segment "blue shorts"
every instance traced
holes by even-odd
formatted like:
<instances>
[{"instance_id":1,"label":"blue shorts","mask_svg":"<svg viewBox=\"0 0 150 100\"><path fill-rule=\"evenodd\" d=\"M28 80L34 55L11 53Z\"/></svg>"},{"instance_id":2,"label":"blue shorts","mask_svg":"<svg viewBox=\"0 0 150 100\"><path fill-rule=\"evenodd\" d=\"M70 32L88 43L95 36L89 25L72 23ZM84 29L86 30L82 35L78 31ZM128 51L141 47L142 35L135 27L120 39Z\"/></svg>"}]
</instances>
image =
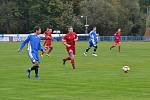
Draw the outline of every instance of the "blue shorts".
<instances>
[{"instance_id":1,"label":"blue shorts","mask_svg":"<svg viewBox=\"0 0 150 100\"><path fill-rule=\"evenodd\" d=\"M28 51L28 56L29 54L30 59L34 65L35 61L37 61L40 65L40 58L38 54L39 53L33 53L32 51Z\"/></svg>"},{"instance_id":2,"label":"blue shorts","mask_svg":"<svg viewBox=\"0 0 150 100\"><path fill-rule=\"evenodd\" d=\"M97 44L97 43L93 41L89 41L89 47L96 46Z\"/></svg>"}]
</instances>

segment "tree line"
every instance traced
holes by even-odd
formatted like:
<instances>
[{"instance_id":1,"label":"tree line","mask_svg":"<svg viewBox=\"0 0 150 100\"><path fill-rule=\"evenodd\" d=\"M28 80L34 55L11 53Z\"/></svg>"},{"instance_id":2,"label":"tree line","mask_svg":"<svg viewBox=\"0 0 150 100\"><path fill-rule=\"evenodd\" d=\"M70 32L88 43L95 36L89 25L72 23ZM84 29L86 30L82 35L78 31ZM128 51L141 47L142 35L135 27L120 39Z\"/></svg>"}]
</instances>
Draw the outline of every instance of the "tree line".
<instances>
[{"instance_id":1,"label":"tree line","mask_svg":"<svg viewBox=\"0 0 150 100\"><path fill-rule=\"evenodd\" d=\"M90 26L87 28L90 30L92 26L96 26L97 30L100 35L112 35L117 29L118 28L122 28L122 34L125 35L143 35L145 32L147 25L146 19L148 15L147 12L147 8L150 4L150 0L0 0L0 33L5 33L9 34L18 33L27 33L32 32L35 25L39 25L42 29L46 28L48 26L52 26L55 30L59 30L63 33L67 32L66 31L66 27L72 25L77 33L85 33L85 32L86 16L87 18L87 22Z\"/></svg>"}]
</instances>

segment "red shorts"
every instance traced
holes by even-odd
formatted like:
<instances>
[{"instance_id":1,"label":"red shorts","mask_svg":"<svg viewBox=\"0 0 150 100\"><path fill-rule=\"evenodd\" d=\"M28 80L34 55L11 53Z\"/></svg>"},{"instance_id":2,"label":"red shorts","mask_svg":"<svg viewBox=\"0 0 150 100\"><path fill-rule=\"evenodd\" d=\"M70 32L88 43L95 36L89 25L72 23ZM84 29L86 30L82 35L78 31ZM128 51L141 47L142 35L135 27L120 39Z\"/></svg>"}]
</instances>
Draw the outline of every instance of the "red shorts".
<instances>
[{"instance_id":1,"label":"red shorts","mask_svg":"<svg viewBox=\"0 0 150 100\"><path fill-rule=\"evenodd\" d=\"M47 49L53 47L51 45L51 41L50 40L46 40L44 44L44 48Z\"/></svg>"},{"instance_id":2,"label":"red shorts","mask_svg":"<svg viewBox=\"0 0 150 100\"><path fill-rule=\"evenodd\" d=\"M73 52L74 56L76 54L75 49L75 47L66 47L66 49L68 53Z\"/></svg>"},{"instance_id":3,"label":"red shorts","mask_svg":"<svg viewBox=\"0 0 150 100\"><path fill-rule=\"evenodd\" d=\"M45 46L50 46L51 44L51 40L45 40L44 45Z\"/></svg>"},{"instance_id":4,"label":"red shorts","mask_svg":"<svg viewBox=\"0 0 150 100\"><path fill-rule=\"evenodd\" d=\"M120 44L120 40L115 40L115 44Z\"/></svg>"}]
</instances>

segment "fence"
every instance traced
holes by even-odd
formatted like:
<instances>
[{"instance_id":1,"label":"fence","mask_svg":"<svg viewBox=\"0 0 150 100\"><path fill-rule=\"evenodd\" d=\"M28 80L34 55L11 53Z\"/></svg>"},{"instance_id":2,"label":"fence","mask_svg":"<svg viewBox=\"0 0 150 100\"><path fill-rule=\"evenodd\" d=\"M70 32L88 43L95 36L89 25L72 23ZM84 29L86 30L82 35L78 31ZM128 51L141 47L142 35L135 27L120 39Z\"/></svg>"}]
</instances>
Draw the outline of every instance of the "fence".
<instances>
[{"instance_id":1,"label":"fence","mask_svg":"<svg viewBox=\"0 0 150 100\"><path fill-rule=\"evenodd\" d=\"M13 41L11 42L16 41L22 41L29 35L27 34L1 34L0 37L0 41ZM150 37L142 36L121 36L121 41L139 41L150 40ZM99 36L98 39L100 41L113 41L114 40L114 36ZM79 41L88 41L89 38L87 34L86 35L84 34L78 34ZM62 39L62 35L58 34L52 34L53 40L54 41L61 41ZM40 36L42 40L44 36L42 35L40 35Z\"/></svg>"},{"instance_id":2,"label":"fence","mask_svg":"<svg viewBox=\"0 0 150 100\"><path fill-rule=\"evenodd\" d=\"M150 40L150 37L142 36L121 36L120 40L121 38L121 41L145 41L148 40L146 41ZM114 40L114 36L99 36L98 39L100 41L113 41ZM88 41L89 40L89 36L85 35L87 36L80 36L79 34L78 39L79 37L79 41ZM60 41L61 39L61 37L54 37L53 39L57 41Z\"/></svg>"},{"instance_id":3,"label":"fence","mask_svg":"<svg viewBox=\"0 0 150 100\"><path fill-rule=\"evenodd\" d=\"M139 41L150 40L150 37L142 36L121 36L120 40L121 38L121 41ZM114 36L100 36L100 40L103 41L113 41L114 40Z\"/></svg>"}]
</instances>

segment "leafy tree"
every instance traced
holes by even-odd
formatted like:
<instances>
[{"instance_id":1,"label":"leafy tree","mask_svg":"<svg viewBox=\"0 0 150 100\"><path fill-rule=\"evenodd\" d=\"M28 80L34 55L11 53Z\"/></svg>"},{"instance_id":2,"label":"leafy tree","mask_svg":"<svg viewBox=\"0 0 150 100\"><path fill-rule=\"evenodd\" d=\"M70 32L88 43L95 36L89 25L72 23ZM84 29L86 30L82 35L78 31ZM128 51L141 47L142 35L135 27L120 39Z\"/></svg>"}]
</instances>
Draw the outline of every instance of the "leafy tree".
<instances>
[{"instance_id":1,"label":"leafy tree","mask_svg":"<svg viewBox=\"0 0 150 100\"><path fill-rule=\"evenodd\" d=\"M16 2L8 1L10 2L4 1L6 2L2 2L0 6L0 13L1 11L0 16L0 28L1 32L11 33L15 33L19 31L18 26L19 28L20 24L18 20L18 19L21 15L21 13L19 11L18 6Z\"/></svg>"},{"instance_id":2,"label":"leafy tree","mask_svg":"<svg viewBox=\"0 0 150 100\"><path fill-rule=\"evenodd\" d=\"M102 0L84 0L83 2L82 0L80 7L81 5L81 14L85 16L88 16L88 21L89 25L94 26L92 25L97 26L98 31L104 35L111 35L113 31L117 26L117 19L118 21L117 13L113 7L109 2Z\"/></svg>"},{"instance_id":3,"label":"leafy tree","mask_svg":"<svg viewBox=\"0 0 150 100\"><path fill-rule=\"evenodd\" d=\"M0 0L0 32L3 33L27 33L32 32L34 26L36 25L40 25L43 30L46 26L50 25L54 27L54 29L56 29L60 30L64 32L66 31L66 27L70 25L74 26L77 33L84 33L85 27L85 19L81 19L80 15L87 16L88 18L88 24L91 26L97 26L98 32L102 35L112 35L117 29L121 27L123 30L123 35L143 35L145 30L146 25L146 21L148 27L150 24L149 18L149 14L146 14L147 10L147 7L150 6L150 0Z\"/></svg>"}]
</instances>

